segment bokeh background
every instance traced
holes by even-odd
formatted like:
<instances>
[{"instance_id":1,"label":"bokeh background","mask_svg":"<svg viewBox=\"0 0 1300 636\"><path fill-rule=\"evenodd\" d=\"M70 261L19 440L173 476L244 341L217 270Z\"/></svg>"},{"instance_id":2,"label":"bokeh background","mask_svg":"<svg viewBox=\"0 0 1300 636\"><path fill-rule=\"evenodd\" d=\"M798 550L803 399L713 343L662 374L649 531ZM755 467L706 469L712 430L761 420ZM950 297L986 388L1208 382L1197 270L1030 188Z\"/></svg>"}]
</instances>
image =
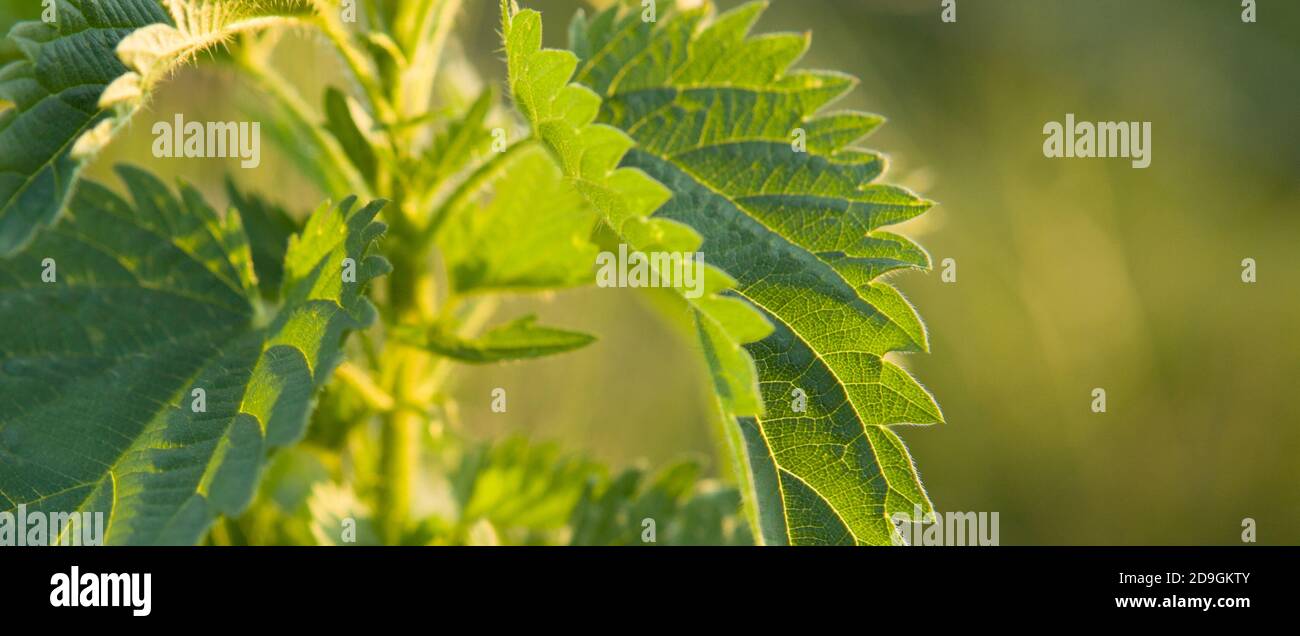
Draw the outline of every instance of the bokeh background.
<instances>
[{"instance_id":1,"label":"bokeh background","mask_svg":"<svg viewBox=\"0 0 1300 636\"><path fill-rule=\"evenodd\" d=\"M758 30L812 30L814 46L801 65L847 71L863 79L860 88L838 105L884 114L890 123L863 143L892 157L886 178L941 202L932 212L900 229L922 241L935 260L956 259L958 282L945 285L937 274L905 273L893 278L927 322L933 351L900 360L938 397L948 424L901 430L940 511L999 511L1002 544L1237 544L1245 516L1257 520L1259 543L1300 544L1300 256L1300 36L1300 1L1258 0L1258 23L1243 24L1239 0L959 0L956 24L939 21L940 0L774 0ZM560 359L462 372L457 387L466 433L487 438L515 432L558 441L616 465L713 455L708 380L691 336L655 297L626 291L588 290L511 301L551 322L599 334L598 344ZM245 172L216 160L151 162L149 123L179 110L194 120L232 119L257 108L255 96L223 69L209 65L182 72L89 173L106 181L113 161L149 161L151 169L191 180L221 203L224 172L292 209L309 210L320 197L265 138L262 169ZM1042 126L1068 114L1087 121L1152 121L1153 164L1137 171L1124 159L1045 159ZM486 81L501 81L494 0L470 0L462 41ZM289 42L283 71L314 97L338 74L335 62L306 40ZM520 3L544 11L549 44L560 47L577 0L525 0ZM0 0L0 30L40 12L38 0ZM498 385L510 390L509 414L489 413L487 393ZM1242 284L1240 262L1249 256L1258 262L1258 283ZM1100 386L1109 394L1106 414L1091 413L1091 391Z\"/></svg>"}]
</instances>

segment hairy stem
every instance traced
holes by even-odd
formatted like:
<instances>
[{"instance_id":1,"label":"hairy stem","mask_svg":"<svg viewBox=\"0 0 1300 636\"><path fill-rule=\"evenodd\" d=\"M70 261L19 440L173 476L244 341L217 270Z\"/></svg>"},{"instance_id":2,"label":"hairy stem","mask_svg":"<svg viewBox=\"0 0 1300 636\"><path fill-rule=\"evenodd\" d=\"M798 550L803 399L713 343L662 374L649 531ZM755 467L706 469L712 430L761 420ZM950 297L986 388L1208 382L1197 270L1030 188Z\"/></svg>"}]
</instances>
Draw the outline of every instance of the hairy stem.
<instances>
[{"instance_id":1,"label":"hairy stem","mask_svg":"<svg viewBox=\"0 0 1300 636\"><path fill-rule=\"evenodd\" d=\"M423 18L416 36L410 58L414 63L402 73L402 86L398 87L399 93L404 97L401 111L404 119L418 117L427 107L439 69L443 52L457 13L461 9L462 0L440 0Z\"/></svg>"},{"instance_id":2,"label":"hairy stem","mask_svg":"<svg viewBox=\"0 0 1300 636\"><path fill-rule=\"evenodd\" d=\"M423 431L428 421L429 403L437 389L427 381L437 362L432 354L391 342L384 361L391 366L389 394L395 398L395 408L386 415L381 432L380 459L382 478L378 504L379 526L385 542L391 544L399 543L411 518L411 488L417 477ZM430 324L437 310L433 271L423 253L398 249L390 256L395 268L390 276L388 299L395 319L405 324Z\"/></svg>"},{"instance_id":3,"label":"hairy stem","mask_svg":"<svg viewBox=\"0 0 1300 636\"><path fill-rule=\"evenodd\" d=\"M411 78L403 67L396 73L381 73L367 52L358 44L334 12L323 12L319 17L320 28L339 51L348 69L358 82L378 125L388 132L387 139L394 165L381 165L375 186L378 193L392 200L386 219L394 223L393 241L387 245L388 256L393 265L381 312L390 324L431 325L437 317L436 271L430 254L431 242L420 240L425 233L416 229L420 210L412 209L411 194L401 181L400 162L414 154L413 144L419 137L412 131L397 133L404 109L422 110L427 104L408 103L403 97L430 94L434 77ZM446 361L426 351L389 341L376 361L376 375L343 372L344 379L371 399L371 405L382 413L379 467L382 479L377 502L377 519L381 535L386 544L400 543L412 522L412 490L416 483L433 404L445 375ZM442 0L431 6L416 32L418 53L436 68L455 13L459 10L462 0ZM397 56L398 66L408 66Z\"/></svg>"},{"instance_id":4,"label":"hairy stem","mask_svg":"<svg viewBox=\"0 0 1300 636\"><path fill-rule=\"evenodd\" d=\"M309 133L308 140L314 144L328 161L326 168L332 172L331 181L339 181L349 191L330 193L340 197L353 194L366 199L374 198L373 194L360 173L353 165L337 141L326 134L311 113L311 109L302 98L294 87L262 61L254 60L240 54L236 58L238 67L248 73L260 90L278 104L293 121L296 127Z\"/></svg>"},{"instance_id":5,"label":"hairy stem","mask_svg":"<svg viewBox=\"0 0 1300 636\"><path fill-rule=\"evenodd\" d=\"M411 515L411 487L417 473L421 432L424 422L423 415L404 408L395 412L385 421L381 434L381 456L382 486L379 492L378 522L383 541L390 546L400 544Z\"/></svg>"},{"instance_id":6,"label":"hairy stem","mask_svg":"<svg viewBox=\"0 0 1300 636\"><path fill-rule=\"evenodd\" d=\"M337 16L330 12L319 14L318 23L322 31L340 53L346 65L364 92L375 114L382 123L390 126L397 118L386 96L376 72L364 52L357 47Z\"/></svg>"}]
</instances>

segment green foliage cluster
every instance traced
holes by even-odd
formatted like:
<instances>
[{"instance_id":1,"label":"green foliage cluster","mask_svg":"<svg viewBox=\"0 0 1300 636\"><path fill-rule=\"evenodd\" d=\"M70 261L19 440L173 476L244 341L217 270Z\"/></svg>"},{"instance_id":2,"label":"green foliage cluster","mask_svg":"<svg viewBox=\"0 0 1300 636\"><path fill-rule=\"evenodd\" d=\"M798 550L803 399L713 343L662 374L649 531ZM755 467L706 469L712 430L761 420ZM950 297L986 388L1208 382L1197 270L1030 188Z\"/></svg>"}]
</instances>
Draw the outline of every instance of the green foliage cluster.
<instances>
[{"instance_id":1,"label":"green foliage cluster","mask_svg":"<svg viewBox=\"0 0 1300 636\"><path fill-rule=\"evenodd\" d=\"M716 16L710 3L644 19L638 3L573 17L569 51L543 48L541 15L503 0L500 9L509 94L462 95L441 79L451 61L459 0L365 1L355 26L337 0L59 0L56 23L22 22L8 36L21 58L0 69L0 157L0 508L108 511L110 543L642 544L890 544L889 514L933 509L894 425L943 421L930 394L885 354L927 350L927 333L909 303L880 277L895 270L929 268L927 253L907 238L881 229L923 213L931 204L900 188L877 184L885 159L851 145L881 123L880 117L824 109L856 83L845 74L791 69L810 44L807 34L748 35L764 6L756 2ZM538 324L533 316L495 317L500 297L593 285L593 258L611 241L641 252L703 252L707 261L703 295L679 294L712 372L729 486L701 479L697 462L616 473L551 445L467 440L447 384L459 364L495 364L560 354L589 345L595 336ZM220 214L186 183L170 186L137 167L118 170L128 198L78 174L147 103L157 85L207 51L267 97L266 126L304 173L334 200L300 217L228 182L230 209ZM311 29L331 44L349 75L314 108L269 62L285 29Z\"/></svg>"}]
</instances>

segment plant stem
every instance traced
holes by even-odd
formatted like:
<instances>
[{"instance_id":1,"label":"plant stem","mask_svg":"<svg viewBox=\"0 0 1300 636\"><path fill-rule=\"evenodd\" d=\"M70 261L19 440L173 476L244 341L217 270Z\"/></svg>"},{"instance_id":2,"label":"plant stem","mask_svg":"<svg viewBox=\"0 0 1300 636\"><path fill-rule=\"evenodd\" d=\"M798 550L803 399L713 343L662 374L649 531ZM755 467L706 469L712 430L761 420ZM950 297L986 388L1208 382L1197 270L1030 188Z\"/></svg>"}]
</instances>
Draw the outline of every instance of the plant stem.
<instances>
[{"instance_id":1,"label":"plant stem","mask_svg":"<svg viewBox=\"0 0 1300 636\"><path fill-rule=\"evenodd\" d=\"M237 58L237 65L252 77L260 89L282 107L293 120L296 126L309 133L310 139L328 159L329 167L350 191L331 193L335 196L345 196L350 193L365 198L373 198L370 188L336 141L326 135L311 114L311 109L293 87L263 61L252 60L240 54Z\"/></svg>"},{"instance_id":2,"label":"plant stem","mask_svg":"<svg viewBox=\"0 0 1300 636\"><path fill-rule=\"evenodd\" d=\"M335 370L335 377L354 390L370 408L379 413L386 413L392 411L395 407L396 402L390 394L375 383L368 373L349 362L343 362Z\"/></svg>"},{"instance_id":3,"label":"plant stem","mask_svg":"<svg viewBox=\"0 0 1300 636\"><path fill-rule=\"evenodd\" d=\"M413 152L411 145L417 137L412 130L400 135L396 131L403 114L405 92L426 93L434 78L409 78L401 68L396 74L383 74L334 13L324 12L317 18L321 29L338 50L362 90L379 127L386 131L394 166L382 165L375 184L376 192L391 199L391 214L384 214L394 225L394 239L385 250L394 267L388 279L382 314L393 324L432 325L437 316L436 272L430 253L431 241L419 241L423 234L415 228L411 195L390 170L400 171L401 162ZM388 339L377 361L376 375L342 373L344 378L372 399L372 406L390 406L382 411L379 466L381 481L376 503L378 528L385 543L399 544L413 520L412 493L416 486L432 404L444 376L445 361L429 352ZM430 14L420 34L419 51L436 68L453 15L461 5L461 0L443 0L436 15ZM380 379L378 383L368 381L372 377Z\"/></svg>"},{"instance_id":4,"label":"plant stem","mask_svg":"<svg viewBox=\"0 0 1300 636\"><path fill-rule=\"evenodd\" d=\"M342 25L338 17L331 12L319 14L318 23L322 31L340 53L349 69L360 85L378 119L385 125L392 125L397 118L374 71L364 53L356 47L347 31Z\"/></svg>"},{"instance_id":5,"label":"plant stem","mask_svg":"<svg viewBox=\"0 0 1300 636\"><path fill-rule=\"evenodd\" d=\"M380 463L382 478L378 501L378 519L381 533L386 543L393 544L399 543L411 518L411 487L416 481L429 403L436 388L429 387L427 380L436 360L427 352L390 341L385 354L386 362L392 366L390 395L395 399L395 408L386 415L381 432ZM395 318L405 324L430 324L435 314L435 293L433 272L422 252L399 249L390 254L395 268L389 278L388 300Z\"/></svg>"},{"instance_id":6,"label":"plant stem","mask_svg":"<svg viewBox=\"0 0 1300 636\"><path fill-rule=\"evenodd\" d=\"M461 8L462 0L440 0L435 7L431 7L423 19L412 43L410 58L414 63L403 72L402 85L398 90L405 98L399 111L405 119L417 116L429 107L429 102L447 40L454 22L455 15Z\"/></svg>"},{"instance_id":7,"label":"plant stem","mask_svg":"<svg viewBox=\"0 0 1300 636\"><path fill-rule=\"evenodd\" d=\"M411 517L411 487L416 475L419 457L420 435L424 420L423 415L405 408L396 410L385 422L381 434L381 455L382 487L379 493L378 521L383 540L388 545L400 544L408 522Z\"/></svg>"}]
</instances>

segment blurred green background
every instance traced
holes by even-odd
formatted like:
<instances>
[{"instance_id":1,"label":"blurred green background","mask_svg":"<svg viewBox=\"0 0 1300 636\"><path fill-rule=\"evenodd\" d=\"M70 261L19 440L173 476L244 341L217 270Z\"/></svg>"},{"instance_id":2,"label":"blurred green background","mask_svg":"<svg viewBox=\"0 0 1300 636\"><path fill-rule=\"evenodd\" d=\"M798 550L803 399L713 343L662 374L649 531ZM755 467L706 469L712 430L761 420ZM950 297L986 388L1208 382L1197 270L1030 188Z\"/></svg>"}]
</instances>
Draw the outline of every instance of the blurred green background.
<instances>
[{"instance_id":1,"label":"blurred green background","mask_svg":"<svg viewBox=\"0 0 1300 636\"><path fill-rule=\"evenodd\" d=\"M886 180L913 188L941 205L900 230L921 240L936 261L956 259L958 282L945 285L936 274L905 273L892 278L928 322L932 352L901 359L936 395L948 424L902 430L937 508L947 511L999 511L1002 544L1236 544L1244 516L1257 520L1259 543L1300 543L1300 411L1294 386L1300 378L1300 213L1300 98L1300 1L1259 0L1257 24L1241 23L1239 0L958 0L958 22L941 23L939 0L774 0L758 30L812 30L815 40L803 66L843 70L863 79L861 87L838 105L887 115L890 123L862 144L891 155ZM696 346L653 298L627 291L588 290L516 300L552 323L595 332L602 340L586 350L546 361L463 372L457 387L466 433L486 438L512 432L558 440L616 465L645 460L657 465L685 454L712 455L708 385ZM147 161L151 122L180 110L190 119L230 119L257 107L255 96L223 69L209 65L181 73L90 172L104 180L113 161ZM1041 127L1068 114L1087 121L1151 121L1153 164L1137 171L1124 159L1045 159ZM262 169L244 172L218 160L150 161L150 168L193 181L220 203L223 172L295 210L310 210L320 198L264 138ZM472 0L460 33L486 81L501 81L494 0ZM290 54L284 70L312 97L338 72L330 57ZM560 47L577 0L523 0L546 15L548 44ZM0 30L40 12L38 0L0 0ZM511 391L509 413L490 413L488 392L499 385ZM1242 284L1240 261L1258 261L1258 283ZM1090 413L1091 391L1107 390L1108 413ZM311 53L312 41L285 44Z\"/></svg>"}]
</instances>

